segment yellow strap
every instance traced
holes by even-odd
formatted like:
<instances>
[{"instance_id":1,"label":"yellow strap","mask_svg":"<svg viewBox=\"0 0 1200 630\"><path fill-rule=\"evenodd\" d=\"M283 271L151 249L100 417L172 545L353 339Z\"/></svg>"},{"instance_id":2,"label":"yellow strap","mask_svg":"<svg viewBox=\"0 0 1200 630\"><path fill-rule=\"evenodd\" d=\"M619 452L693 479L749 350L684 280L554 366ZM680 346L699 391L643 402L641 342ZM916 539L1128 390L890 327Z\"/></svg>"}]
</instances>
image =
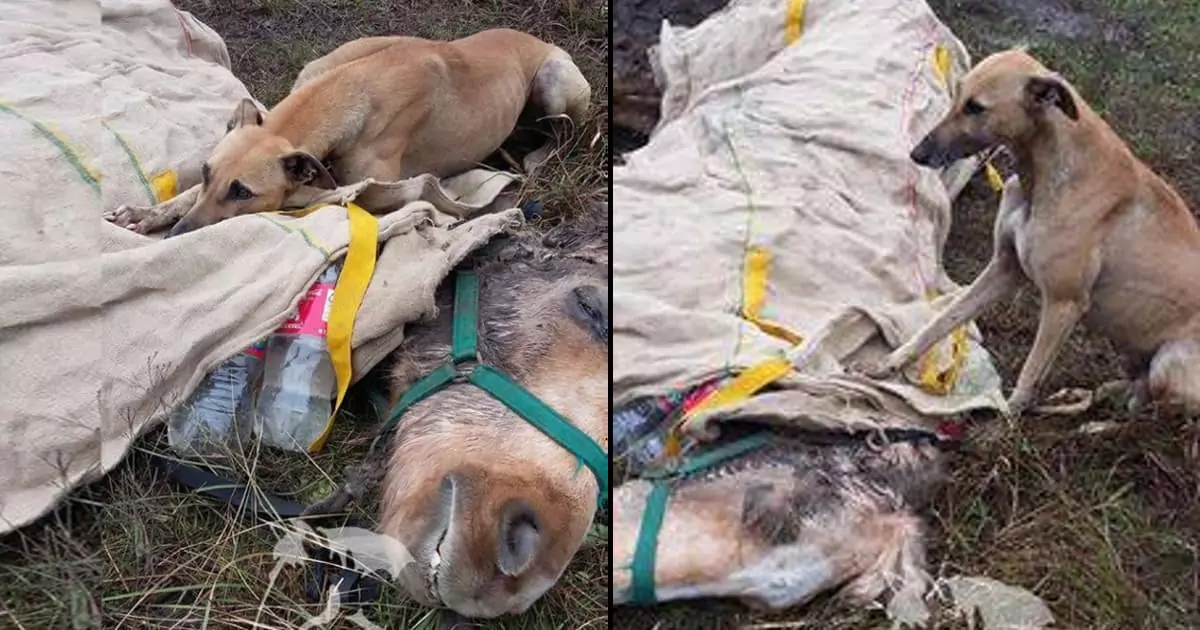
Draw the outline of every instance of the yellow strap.
<instances>
[{"instance_id":1,"label":"yellow strap","mask_svg":"<svg viewBox=\"0 0 1200 630\"><path fill-rule=\"evenodd\" d=\"M682 418L675 430L686 431L686 425L699 413L745 401L765 387L783 377L792 370L791 360L786 357L773 357L756 364L741 373L731 381L712 392L698 403Z\"/></svg>"},{"instance_id":2,"label":"yellow strap","mask_svg":"<svg viewBox=\"0 0 1200 630\"><path fill-rule=\"evenodd\" d=\"M920 383L923 389L943 396L949 394L953 390L965 359L967 347L966 326L961 326L953 331L950 336L951 352L951 364L944 370L939 370L937 360L938 345L933 346L919 359L920 371Z\"/></svg>"},{"instance_id":3,"label":"yellow strap","mask_svg":"<svg viewBox=\"0 0 1200 630\"><path fill-rule=\"evenodd\" d=\"M787 10L787 15L785 31L785 42L789 46L798 41L801 35L806 2L805 0L789 0Z\"/></svg>"},{"instance_id":4,"label":"yellow strap","mask_svg":"<svg viewBox=\"0 0 1200 630\"><path fill-rule=\"evenodd\" d=\"M311 454L322 449L331 431L334 420L350 384L352 375L352 339L355 319L374 271L376 260L378 240L378 220L354 202L346 203L349 225L349 241L347 253L335 287L327 328L327 345L337 384L337 395L331 415L321 434L308 448ZM280 213L301 218L328 204L321 204L298 211Z\"/></svg>"},{"instance_id":5,"label":"yellow strap","mask_svg":"<svg viewBox=\"0 0 1200 630\"><path fill-rule=\"evenodd\" d=\"M990 186L995 192L999 193L1003 191L1004 187L1004 180L999 172L989 160L985 165L986 176Z\"/></svg>"},{"instance_id":6,"label":"yellow strap","mask_svg":"<svg viewBox=\"0 0 1200 630\"><path fill-rule=\"evenodd\" d=\"M152 191L155 196L157 203L162 203L174 197L177 191L177 175L173 170L169 169L157 175L151 180L151 187Z\"/></svg>"}]
</instances>

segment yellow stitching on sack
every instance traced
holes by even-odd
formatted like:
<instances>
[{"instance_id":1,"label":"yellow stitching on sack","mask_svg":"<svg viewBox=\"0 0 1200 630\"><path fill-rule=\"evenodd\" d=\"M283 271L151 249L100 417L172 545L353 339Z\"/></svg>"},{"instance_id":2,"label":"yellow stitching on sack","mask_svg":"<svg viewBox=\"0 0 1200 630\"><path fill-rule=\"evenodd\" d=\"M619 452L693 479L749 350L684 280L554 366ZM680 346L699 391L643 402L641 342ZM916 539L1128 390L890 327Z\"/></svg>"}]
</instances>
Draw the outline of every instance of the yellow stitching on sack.
<instances>
[{"instance_id":1,"label":"yellow stitching on sack","mask_svg":"<svg viewBox=\"0 0 1200 630\"><path fill-rule=\"evenodd\" d=\"M94 168L88 164L80 152L67 140L65 136L52 125L27 116L6 101L0 101L0 112L7 113L31 125L35 131L54 145L85 183L91 187L97 195L101 194L100 186L101 174Z\"/></svg>"},{"instance_id":2,"label":"yellow stitching on sack","mask_svg":"<svg viewBox=\"0 0 1200 630\"><path fill-rule=\"evenodd\" d=\"M785 29L785 43L790 46L800 39L802 31L806 0L788 0L786 24Z\"/></svg>"},{"instance_id":3,"label":"yellow stitching on sack","mask_svg":"<svg viewBox=\"0 0 1200 630\"><path fill-rule=\"evenodd\" d=\"M743 302L742 317L767 334L786 341L794 346L802 341L802 336L783 325L761 317L761 313L766 303L768 283L767 276L771 261L771 252L763 247L751 246L747 250L744 262L743 285Z\"/></svg>"},{"instance_id":4,"label":"yellow stitching on sack","mask_svg":"<svg viewBox=\"0 0 1200 630\"><path fill-rule=\"evenodd\" d=\"M322 448L330 433L336 416L352 378L352 344L354 322L375 268L378 239L378 221L375 217L353 202L346 204L348 214L349 242L346 256L335 287L327 328L327 344L337 383L337 397L331 414L326 426L319 437L309 447L309 452L317 452ZM306 209L305 214L309 213L314 209Z\"/></svg>"},{"instance_id":5,"label":"yellow stitching on sack","mask_svg":"<svg viewBox=\"0 0 1200 630\"><path fill-rule=\"evenodd\" d=\"M125 154L133 167L139 181L150 200L151 203L157 203L151 184L144 171L135 151L125 137L107 124L107 122L102 121L101 125L112 134L118 145Z\"/></svg>"},{"instance_id":6,"label":"yellow stitching on sack","mask_svg":"<svg viewBox=\"0 0 1200 630\"><path fill-rule=\"evenodd\" d=\"M324 252L328 255L329 248L324 246L308 229L302 226L292 226L272 221L289 232L296 231L300 232L309 244L318 249ZM332 204L324 203L320 203L298 210L282 211L277 211L277 214L295 218L302 218L322 208Z\"/></svg>"},{"instance_id":7,"label":"yellow stitching on sack","mask_svg":"<svg viewBox=\"0 0 1200 630\"><path fill-rule=\"evenodd\" d=\"M291 233L299 232L309 246L319 251L326 257L330 256L330 250L319 243L315 242L310 233L305 228L298 228L281 222L277 220L268 213L261 213L250 216L256 216L281 229L286 232ZM287 211L279 214L288 215Z\"/></svg>"}]
</instances>

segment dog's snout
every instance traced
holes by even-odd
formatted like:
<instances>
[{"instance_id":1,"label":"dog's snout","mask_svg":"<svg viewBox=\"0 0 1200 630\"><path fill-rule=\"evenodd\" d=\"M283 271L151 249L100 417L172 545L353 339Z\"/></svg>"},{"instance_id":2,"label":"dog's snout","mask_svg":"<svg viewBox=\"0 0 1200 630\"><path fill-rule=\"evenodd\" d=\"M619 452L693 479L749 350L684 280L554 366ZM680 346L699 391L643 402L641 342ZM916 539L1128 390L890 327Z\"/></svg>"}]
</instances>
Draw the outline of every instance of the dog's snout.
<instances>
[{"instance_id":1,"label":"dog's snout","mask_svg":"<svg viewBox=\"0 0 1200 630\"><path fill-rule=\"evenodd\" d=\"M167 235L166 238L174 237L188 232L192 230L192 227L186 222L181 220L176 222Z\"/></svg>"},{"instance_id":2,"label":"dog's snout","mask_svg":"<svg viewBox=\"0 0 1200 630\"><path fill-rule=\"evenodd\" d=\"M915 163L922 166L929 166L930 164L933 152L932 147L931 137L927 136L911 151L909 157Z\"/></svg>"}]
</instances>

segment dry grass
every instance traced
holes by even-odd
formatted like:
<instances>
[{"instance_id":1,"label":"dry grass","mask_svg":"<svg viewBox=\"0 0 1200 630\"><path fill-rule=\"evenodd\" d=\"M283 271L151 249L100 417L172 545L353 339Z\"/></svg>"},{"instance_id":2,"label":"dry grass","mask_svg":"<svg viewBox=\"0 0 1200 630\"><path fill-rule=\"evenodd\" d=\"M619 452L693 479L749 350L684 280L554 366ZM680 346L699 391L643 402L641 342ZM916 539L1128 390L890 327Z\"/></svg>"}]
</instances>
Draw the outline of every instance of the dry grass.
<instances>
[{"instance_id":1,"label":"dry grass","mask_svg":"<svg viewBox=\"0 0 1200 630\"><path fill-rule=\"evenodd\" d=\"M1047 601L1058 621L1055 627L1092 630L1177 629L1200 628L1200 463L1186 455L1200 438L1182 417L1147 413L1119 432L1094 438L1071 434L1077 422L1120 418L1115 409L1099 409L1082 418L1026 421L1013 430L1004 430L989 417L971 445L952 460L953 478L929 511L932 544L930 567L935 574L984 575L1033 590ZM1200 205L1200 118L1200 45L1194 35L1200 28L1200 3L1195 0L928 0L933 8L963 38L974 58L1021 43L1066 75L1151 165L1173 183L1196 210ZM618 610L613 625L628 629L727 628L858 630L890 627L880 612L848 610L826 599L804 609L762 616L730 603L672 604L650 611ZM950 275L961 283L969 283L987 262L979 254L988 251L997 197L981 182L974 183L957 204L946 257ZM1011 387L1036 330L1036 296L1027 291L1018 298L994 307L978 322L1007 385ZM1119 364L1109 345L1085 330L1074 334L1045 386L1045 394L1062 387L1094 385L1121 374ZM938 622L937 629L966 628L962 622Z\"/></svg>"},{"instance_id":2,"label":"dry grass","mask_svg":"<svg viewBox=\"0 0 1200 630\"><path fill-rule=\"evenodd\" d=\"M0 542L0 628L296 628L323 608L304 598L302 569L285 569L273 586L268 584L278 532L215 501L188 494L169 484L142 453L136 453L102 481L75 492L60 510ZM562 220L606 221L608 166L607 118L608 80L607 6L594 0L446 2L387 2L380 0L177 0L177 7L193 12L226 39L235 72L257 98L269 106L284 97L301 65L352 38L389 33L451 39L491 27L517 27L555 43L572 54L594 88L592 117L522 191L523 200L537 199L545 208L534 229L544 229ZM326 495L345 467L365 453L376 426L365 399L354 390L324 452L312 458L263 453L243 466L264 489L305 503ZM606 527L596 543L582 549L558 585L526 615L479 627L512 628L607 628L608 552ZM440 615L407 602L396 589L385 587L378 601L367 609L368 618L385 628L435 628ZM518 157L545 133L562 133L529 124L508 147ZM140 448L166 448L160 431L141 441ZM328 627L355 628L344 620ZM370 505L360 515L371 521Z\"/></svg>"}]
</instances>

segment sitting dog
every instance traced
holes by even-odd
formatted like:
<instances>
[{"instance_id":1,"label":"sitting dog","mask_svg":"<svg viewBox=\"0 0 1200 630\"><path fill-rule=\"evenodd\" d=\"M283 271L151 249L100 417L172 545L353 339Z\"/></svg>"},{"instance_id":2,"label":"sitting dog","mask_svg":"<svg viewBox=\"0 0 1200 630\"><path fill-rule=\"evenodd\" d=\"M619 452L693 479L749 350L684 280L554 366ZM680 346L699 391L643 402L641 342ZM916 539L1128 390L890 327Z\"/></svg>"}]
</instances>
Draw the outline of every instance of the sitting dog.
<instances>
[{"instance_id":1,"label":"sitting dog","mask_svg":"<svg viewBox=\"0 0 1200 630\"><path fill-rule=\"evenodd\" d=\"M863 371L877 379L893 375L959 326L975 318L987 305L1012 293L1027 278L1039 289L1041 304L1037 335L1008 402L1013 417L1028 408L1068 334L1081 321L1109 338L1125 358L1132 379L1129 408L1133 412L1151 399L1182 403L1192 410L1200 408L1200 229L1178 193L1138 159L1112 129L1079 96L1076 89L1022 50L1009 50L984 59L964 77L952 109L910 154L913 162L935 169L1000 144L1008 148L1016 158L1017 175L1007 182L995 223L992 259L976 280L947 308L877 366L868 366Z\"/></svg>"},{"instance_id":2,"label":"sitting dog","mask_svg":"<svg viewBox=\"0 0 1200 630\"><path fill-rule=\"evenodd\" d=\"M564 115L580 126L590 104L590 86L566 52L526 33L496 28L447 43L411 37L372 37L350 42L304 67L290 94L265 116L249 98L236 107L225 135L201 170L202 181L175 198L152 207L121 207L105 216L109 221L143 234L174 224L170 237L239 215L280 210L289 196L303 185L330 188L371 178L385 183L426 173L442 178L469 170L499 148L528 104L547 117ZM371 211L371 200L365 196L358 202Z\"/></svg>"}]
</instances>

